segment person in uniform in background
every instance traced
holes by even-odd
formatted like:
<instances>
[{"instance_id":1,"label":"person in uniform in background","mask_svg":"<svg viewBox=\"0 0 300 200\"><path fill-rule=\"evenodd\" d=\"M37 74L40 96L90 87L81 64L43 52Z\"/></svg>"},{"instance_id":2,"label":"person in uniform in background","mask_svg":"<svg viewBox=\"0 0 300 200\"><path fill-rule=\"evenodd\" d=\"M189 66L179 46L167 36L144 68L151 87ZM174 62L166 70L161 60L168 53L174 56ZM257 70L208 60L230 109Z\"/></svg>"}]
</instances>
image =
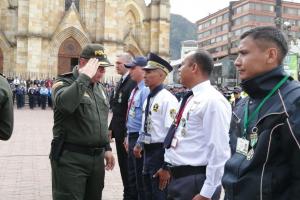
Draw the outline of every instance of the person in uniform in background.
<instances>
[{"instance_id":1,"label":"person in uniform in background","mask_svg":"<svg viewBox=\"0 0 300 200\"><path fill-rule=\"evenodd\" d=\"M0 75L0 139L3 140L7 140L11 137L13 130L14 121L13 102L13 95L10 86L5 77L1 74Z\"/></svg>"},{"instance_id":2,"label":"person in uniform in background","mask_svg":"<svg viewBox=\"0 0 300 200\"><path fill-rule=\"evenodd\" d=\"M222 94L211 85L209 78L213 68L213 60L211 56L208 52L201 50L197 50L186 55L179 70L182 85L189 89L180 104L180 107L173 124L169 131L164 143L166 149L165 158L165 163L158 172L162 178L160 183L161 187L166 187L171 173L171 178L168 187L168 200L182 199L203 200L219 200L221 189L221 179L225 163L230 156L229 139L228 133L231 116L231 107L229 103Z\"/></svg>"},{"instance_id":3,"label":"person in uniform in background","mask_svg":"<svg viewBox=\"0 0 300 200\"><path fill-rule=\"evenodd\" d=\"M242 34L238 50L239 53L235 63L240 79L242 80L241 85L243 89L250 96L243 99L236 107L232 116L232 120L230 130L230 142L232 153L232 157L227 161L222 181L225 192L225 200L250 200L257 199L264 200L268 199L277 200L300 200L300 158L300 85L298 81L294 81L285 71L282 62L288 51L288 43L285 38L284 33L275 27L264 26L252 29Z\"/></svg>"},{"instance_id":4,"label":"person in uniform in background","mask_svg":"<svg viewBox=\"0 0 300 200\"><path fill-rule=\"evenodd\" d=\"M124 64L132 62L132 57L129 53L124 53L117 56L116 62L115 64L117 73L122 76L115 89L114 94L110 102L111 109L113 114L112 119L109 126L109 134L111 138L115 138L115 142L116 146L118 161L119 165L124 189L123 192L123 199L125 200L130 199L131 192L128 181L128 155L124 146L124 138L125 140L127 130L126 125L126 116L128 105L128 100L131 92L136 85L136 82L131 79L129 72L127 68L125 68Z\"/></svg>"},{"instance_id":5,"label":"person in uniform in background","mask_svg":"<svg viewBox=\"0 0 300 200\"><path fill-rule=\"evenodd\" d=\"M172 123L175 117L178 102L175 96L165 89L164 88L163 83L168 74L172 71L172 66L166 61L157 55L152 53L148 54L148 61L147 66L143 68L145 71L145 84L150 88L150 92L144 104L143 109L142 130L134 149L134 153L137 158L141 157L141 151L144 150L144 155L143 175L146 200L165 200L167 196L167 190L165 189L159 188L160 175L154 176L156 172L160 169L164 162L164 155L165 151L163 144L165 138L168 130Z\"/></svg>"},{"instance_id":6,"label":"person in uniform in background","mask_svg":"<svg viewBox=\"0 0 300 200\"><path fill-rule=\"evenodd\" d=\"M48 94L48 90L45 86L45 84L42 84L39 93L40 91L41 101L41 107L44 111L46 108Z\"/></svg>"},{"instance_id":7,"label":"person in uniform in background","mask_svg":"<svg viewBox=\"0 0 300 200\"><path fill-rule=\"evenodd\" d=\"M111 65L107 58L103 48L100 44L89 44L84 47L79 60L79 66L74 67L72 72L60 75L52 87L53 94L54 120L53 132L54 138L51 145L51 151L50 155L52 172L52 194L54 200L76 199L77 200L100 200L102 197L102 192L104 185L105 168L108 170L112 170L114 166L114 158L110 146L108 135L108 127L107 123L108 119L109 105L108 100L101 83L99 82L105 73L105 68ZM106 161L106 167L104 163L104 158Z\"/></svg>"},{"instance_id":8,"label":"person in uniform in background","mask_svg":"<svg viewBox=\"0 0 300 200\"><path fill-rule=\"evenodd\" d=\"M133 150L139 136L142 124L142 116L143 104L150 92L149 88L145 86L144 78L145 72L143 69L147 64L147 58L140 56L134 58L133 62L125 65L126 68L129 68L131 79L137 82L137 86L132 91L128 102L127 117L127 136L125 140L125 146L128 150L128 170L129 186L131 189L131 200L145 200L145 194L143 184L142 174L143 166L143 157L139 158L136 158L133 153Z\"/></svg>"},{"instance_id":9,"label":"person in uniform in background","mask_svg":"<svg viewBox=\"0 0 300 200\"><path fill-rule=\"evenodd\" d=\"M35 93L37 92L35 86L34 88L33 84L31 84L27 92L29 99L29 105L30 109L34 109L36 105L36 100L35 95L36 95Z\"/></svg>"},{"instance_id":10,"label":"person in uniform in background","mask_svg":"<svg viewBox=\"0 0 300 200\"><path fill-rule=\"evenodd\" d=\"M242 99L241 94L242 90L240 88L236 87L237 88L234 88L233 92L234 98L233 102L231 103L233 110L235 108L238 103Z\"/></svg>"},{"instance_id":11,"label":"person in uniform in background","mask_svg":"<svg viewBox=\"0 0 300 200\"><path fill-rule=\"evenodd\" d=\"M16 95L17 109L19 109L23 107L23 98L24 92L21 85L19 84L17 85L16 86Z\"/></svg>"}]
</instances>

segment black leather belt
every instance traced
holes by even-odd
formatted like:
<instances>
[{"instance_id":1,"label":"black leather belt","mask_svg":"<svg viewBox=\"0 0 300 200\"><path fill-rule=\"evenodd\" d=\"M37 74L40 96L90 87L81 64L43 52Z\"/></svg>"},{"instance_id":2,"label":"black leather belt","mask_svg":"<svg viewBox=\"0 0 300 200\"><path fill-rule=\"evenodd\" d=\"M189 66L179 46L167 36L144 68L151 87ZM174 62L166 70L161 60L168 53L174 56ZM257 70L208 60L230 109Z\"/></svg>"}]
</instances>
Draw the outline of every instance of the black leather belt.
<instances>
[{"instance_id":1,"label":"black leather belt","mask_svg":"<svg viewBox=\"0 0 300 200\"><path fill-rule=\"evenodd\" d=\"M186 165L184 166L173 166L169 168L171 172L172 178L177 179L182 177L191 176L189 175L205 174L206 172L206 166L192 166Z\"/></svg>"},{"instance_id":2,"label":"black leather belt","mask_svg":"<svg viewBox=\"0 0 300 200\"><path fill-rule=\"evenodd\" d=\"M145 151L146 150L151 150L156 149L163 148L163 143L152 143L148 144L144 144Z\"/></svg>"},{"instance_id":3,"label":"black leather belt","mask_svg":"<svg viewBox=\"0 0 300 200\"><path fill-rule=\"evenodd\" d=\"M97 147L90 147L79 145L74 144L65 142L63 145L63 150L67 150L73 152L84 154L88 155L93 156L97 154L102 154L100 153L104 152L105 148Z\"/></svg>"},{"instance_id":4,"label":"black leather belt","mask_svg":"<svg viewBox=\"0 0 300 200\"><path fill-rule=\"evenodd\" d=\"M131 138L138 138L139 136L139 132L130 132L129 134L128 132L128 137Z\"/></svg>"}]
</instances>

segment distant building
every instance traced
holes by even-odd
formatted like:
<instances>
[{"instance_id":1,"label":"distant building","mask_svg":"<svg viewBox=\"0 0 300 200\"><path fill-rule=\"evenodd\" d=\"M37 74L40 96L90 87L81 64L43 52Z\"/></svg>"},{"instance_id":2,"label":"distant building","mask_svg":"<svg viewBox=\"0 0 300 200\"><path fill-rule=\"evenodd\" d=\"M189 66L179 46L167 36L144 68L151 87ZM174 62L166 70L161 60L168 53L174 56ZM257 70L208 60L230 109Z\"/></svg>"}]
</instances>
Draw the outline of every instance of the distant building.
<instances>
[{"instance_id":1,"label":"distant building","mask_svg":"<svg viewBox=\"0 0 300 200\"><path fill-rule=\"evenodd\" d=\"M300 38L300 3L277 0L242 0L238 1L234 1L230 2L228 7L222 9L206 17L201 19L196 22L198 29L198 47L206 50L210 52L217 63L219 59L226 58L230 55L229 59L234 60L238 50L239 38L241 34L250 29L259 26L276 26L280 28L286 28L286 32L289 38ZM237 83L237 81L232 79L232 77L222 77L226 80L230 80L230 82L224 83L222 81L222 85ZM230 70L231 70L233 66L224 66ZM287 27L284 26L287 22L291 25ZM225 62L228 63L233 64L233 62ZM220 70L224 72L224 69Z\"/></svg>"},{"instance_id":2,"label":"distant building","mask_svg":"<svg viewBox=\"0 0 300 200\"><path fill-rule=\"evenodd\" d=\"M237 48L239 41L239 36L244 32L254 27L268 25L275 26L276 12L276 0L243 0L239 1L232 1L229 6L210 15L197 21L198 31L198 46L207 50L211 53L215 59L219 59L228 55L237 53ZM283 1L281 6L282 16L282 20L285 22L290 22L292 26L289 33L294 37L300 37L299 33L300 29L300 3L298 3Z\"/></svg>"},{"instance_id":3,"label":"distant building","mask_svg":"<svg viewBox=\"0 0 300 200\"><path fill-rule=\"evenodd\" d=\"M181 58L185 57L183 56L185 55L191 51L197 50L198 48L198 44L197 44L198 42L194 40L185 40L187 41L182 41L181 44Z\"/></svg>"}]
</instances>

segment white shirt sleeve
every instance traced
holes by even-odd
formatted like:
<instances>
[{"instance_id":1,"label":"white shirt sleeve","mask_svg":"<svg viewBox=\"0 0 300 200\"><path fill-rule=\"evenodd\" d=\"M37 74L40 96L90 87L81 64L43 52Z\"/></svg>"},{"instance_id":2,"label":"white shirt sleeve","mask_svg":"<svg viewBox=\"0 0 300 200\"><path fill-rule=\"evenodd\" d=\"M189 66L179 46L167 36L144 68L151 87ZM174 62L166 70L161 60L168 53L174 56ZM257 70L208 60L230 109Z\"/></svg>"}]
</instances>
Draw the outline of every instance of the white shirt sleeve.
<instances>
[{"instance_id":1,"label":"white shirt sleeve","mask_svg":"<svg viewBox=\"0 0 300 200\"><path fill-rule=\"evenodd\" d=\"M231 109L230 105L219 99L212 99L207 103L207 107L203 116L204 131L206 134L208 153L209 151L208 159L208 163L206 169L206 179L202 188L199 194L207 198L211 198L213 195L216 189L221 183L221 179L223 175L225 162L229 159L230 155L229 138L228 132L230 124L231 116Z\"/></svg>"}]
</instances>

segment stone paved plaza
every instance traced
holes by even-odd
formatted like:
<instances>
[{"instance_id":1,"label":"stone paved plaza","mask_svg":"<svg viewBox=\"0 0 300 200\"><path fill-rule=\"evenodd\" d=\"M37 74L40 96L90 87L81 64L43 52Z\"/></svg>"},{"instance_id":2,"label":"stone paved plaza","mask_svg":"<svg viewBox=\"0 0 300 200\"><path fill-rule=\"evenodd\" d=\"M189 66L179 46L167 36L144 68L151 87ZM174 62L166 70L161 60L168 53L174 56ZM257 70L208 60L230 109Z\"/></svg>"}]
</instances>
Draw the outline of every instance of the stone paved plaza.
<instances>
[{"instance_id":1,"label":"stone paved plaza","mask_svg":"<svg viewBox=\"0 0 300 200\"><path fill-rule=\"evenodd\" d=\"M15 109L15 122L13 135L9 141L0 141L0 200L51 200L51 172L50 163L48 157L52 137L53 113L51 109L43 110L38 109L32 110L26 108L19 110ZM103 193L103 200L122 200L122 191L123 189L118 164L116 163L114 170L106 173L105 186ZM112 142L113 151L117 163L115 144Z\"/></svg>"},{"instance_id":2,"label":"stone paved plaza","mask_svg":"<svg viewBox=\"0 0 300 200\"><path fill-rule=\"evenodd\" d=\"M25 108L20 110L15 109L15 122L13 135L9 141L0 141L0 200L51 200L51 174L50 163L48 157L52 135L53 115L52 110L39 110L41 109L32 110ZM115 169L111 172L106 172L105 187L103 194L103 200L122 200L122 185L118 165L117 163ZM112 144L113 152L116 153L114 144Z\"/></svg>"}]
</instances>

